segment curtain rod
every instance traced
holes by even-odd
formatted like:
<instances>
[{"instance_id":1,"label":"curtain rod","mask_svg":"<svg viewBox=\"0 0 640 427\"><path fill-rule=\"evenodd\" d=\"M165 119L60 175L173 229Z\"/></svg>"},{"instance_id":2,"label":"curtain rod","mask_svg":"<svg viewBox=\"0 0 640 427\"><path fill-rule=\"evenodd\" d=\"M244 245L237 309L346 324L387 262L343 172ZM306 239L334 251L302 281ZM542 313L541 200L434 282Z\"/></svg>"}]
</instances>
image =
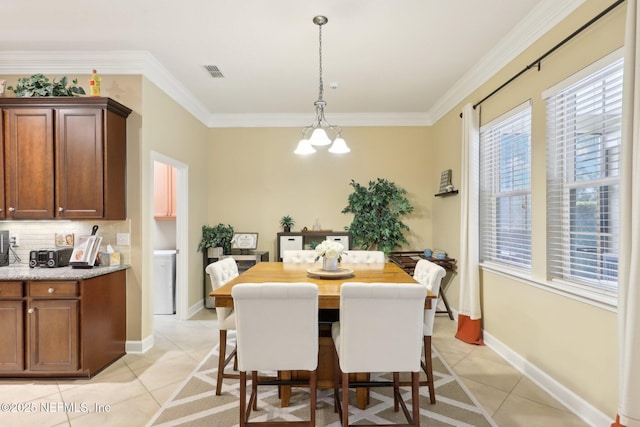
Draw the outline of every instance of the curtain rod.
<instances>
[{"instance_id":1,"label":"curtain rod","mask_svg":"<svg viewBox=\"0 0 640 427\"><path fill-rule=\"evenodd\" d=\"M541 61L561 47L580 33L600 19L626 0L618 0L611 5L589 21L576 30L560 42L546 52L500 86L472 106L475 109L484 102L527 71L536 66L539 72L541 65ZM462 112L459 116L462 117Z\"/></svg>"}]
</instances>

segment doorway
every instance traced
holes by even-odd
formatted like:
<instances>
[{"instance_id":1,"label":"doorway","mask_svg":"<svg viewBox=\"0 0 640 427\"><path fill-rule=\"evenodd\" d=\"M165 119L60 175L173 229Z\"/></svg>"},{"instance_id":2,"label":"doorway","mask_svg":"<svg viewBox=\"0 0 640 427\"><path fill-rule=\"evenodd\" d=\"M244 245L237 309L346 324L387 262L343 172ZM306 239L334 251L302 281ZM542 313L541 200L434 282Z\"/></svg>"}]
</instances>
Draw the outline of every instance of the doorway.
<instances>
[{"instance_id":1,"label":"doorway","mask_svg":"<svg viewBox=\"0 0 640 427\"><path fill-rule=\"evenodd\" d=\"M188 263L186 246L187 238L188 214L188 169L187 165L174 159L159 153L151 152L151 156L154 196L152 202L152 251L161 253L175 250L175 292L174 301L176 318L180 320L186 320L188 316L188 297L187 280L188 276L187 267ZM163 274L153 267L152 289L151 294L156 295L153 288L162 278L155 277L156 273ZM158 301L153 301L152 306L155 315ZM173 314L167 311L166 304L162 314ZM158 174L158 166L161 172Z\"/></svg>"}]
</instances>

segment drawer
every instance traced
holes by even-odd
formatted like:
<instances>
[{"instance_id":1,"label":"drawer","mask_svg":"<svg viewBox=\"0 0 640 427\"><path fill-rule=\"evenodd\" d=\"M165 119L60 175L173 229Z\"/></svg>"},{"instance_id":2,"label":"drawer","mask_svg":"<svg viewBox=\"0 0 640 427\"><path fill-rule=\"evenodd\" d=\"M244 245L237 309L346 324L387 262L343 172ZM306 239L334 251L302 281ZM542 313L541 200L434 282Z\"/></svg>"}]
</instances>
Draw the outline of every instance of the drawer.
<instances>
[{"instance_id":1,"label":"drawer","mask_svg":"<svg viewBox=\"0 0 640 427\"><path fill-rule=\"evenodd\" d=\"M64 282L53 281L49 282L29 282L29 296L34 297L50 297L54 298L59 297L74 297L78 296L78 282Z\"/></svg>"},{"instance_id":2,"label":"drawer","mask_svg":"<svg viewBox=\"0 0 640 427\"><path fill-rule=\"evenodd\" d=\"M281 259L285 250L303 250L303 236L280 236L280 253L279 255Z\"/></svg>"},{"instance_id":3,"label":"drawer","mask_svg":"<svg viewBox=\"0 0 640 427\"><path fill-rule=\"evenodd\" d=\"M327 236L326 239L329 240L341 243L345 249L346 250L350 249L349 242L349 236L347 235L343 235L341 236Z\"/></svg>"},{"instance_id":4,"label":"drawer","mask_svg":"<svg viewBox=\"0 0 640 427\"><path fill-rule=\"evenodd\" d=\"M0 299L9 298L19 298L23 297L23 282L0 282Z\"/></svg>"}]
</instances>

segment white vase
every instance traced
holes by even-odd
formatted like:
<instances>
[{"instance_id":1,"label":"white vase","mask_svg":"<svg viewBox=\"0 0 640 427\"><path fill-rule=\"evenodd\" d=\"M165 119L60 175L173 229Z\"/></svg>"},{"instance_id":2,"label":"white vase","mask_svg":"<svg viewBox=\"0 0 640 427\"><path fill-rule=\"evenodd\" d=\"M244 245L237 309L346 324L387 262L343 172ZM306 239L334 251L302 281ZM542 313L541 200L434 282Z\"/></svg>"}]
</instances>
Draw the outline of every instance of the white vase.
<instances>
[{"instance_id":1,"label":"white vase","mask_svg":"<svg viewBox=\"0 0 640 427\"><path fill-rule=\"evenodd\" d=\"M337 271L338 269L338 258L336 257L323 257L323 265L322 269L326 271Z\"/></svg>"}]
</instances>

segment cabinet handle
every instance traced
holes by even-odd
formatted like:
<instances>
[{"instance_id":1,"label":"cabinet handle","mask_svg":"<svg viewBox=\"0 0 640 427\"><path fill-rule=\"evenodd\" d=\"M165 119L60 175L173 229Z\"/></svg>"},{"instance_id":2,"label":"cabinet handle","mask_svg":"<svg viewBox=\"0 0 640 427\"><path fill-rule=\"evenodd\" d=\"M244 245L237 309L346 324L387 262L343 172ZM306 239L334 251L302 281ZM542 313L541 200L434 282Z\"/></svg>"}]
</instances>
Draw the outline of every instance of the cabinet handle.
<instances>
[{"instance_id":1,"label":"cabinet handle","mask_svg":"<svg viewBox=\"0 0 640 427\"><path fill-rule=\"evenodd\" d=\"M48 293L52 294L56 291L55 290L54 288L48 288Z\"/></svg>"},{"instance_id":2,"label":"cabinet handle","mask_svg":"<svg viewBox=\"0 0 640 427\"><path fill-rule=\"evenodd\" d=\"M11 212L14 212L16 209L13 207L9 207L9 209L7 209Z\"/></svg>"},{"instance_id":3,"label":"cabinet handle","mask_svg":"<svg viewBox=\"0 0 640 427\"><path fill-rule=\"evenodd\" d=\"M34 313L35 310L33 308L29 308L28 311L29 315L30 314Z\"/></svg>"},{"instance_id":4,"label":"cabinet handle","mask_svg":"<svg viewBox=\"0 0 640 427\"><path fill-rule=\"evenodd\" d=\"M63 212L64 210L64 208L63 207L59 207L58 210L59 212Z\"/></svg>"}]
</instances>

